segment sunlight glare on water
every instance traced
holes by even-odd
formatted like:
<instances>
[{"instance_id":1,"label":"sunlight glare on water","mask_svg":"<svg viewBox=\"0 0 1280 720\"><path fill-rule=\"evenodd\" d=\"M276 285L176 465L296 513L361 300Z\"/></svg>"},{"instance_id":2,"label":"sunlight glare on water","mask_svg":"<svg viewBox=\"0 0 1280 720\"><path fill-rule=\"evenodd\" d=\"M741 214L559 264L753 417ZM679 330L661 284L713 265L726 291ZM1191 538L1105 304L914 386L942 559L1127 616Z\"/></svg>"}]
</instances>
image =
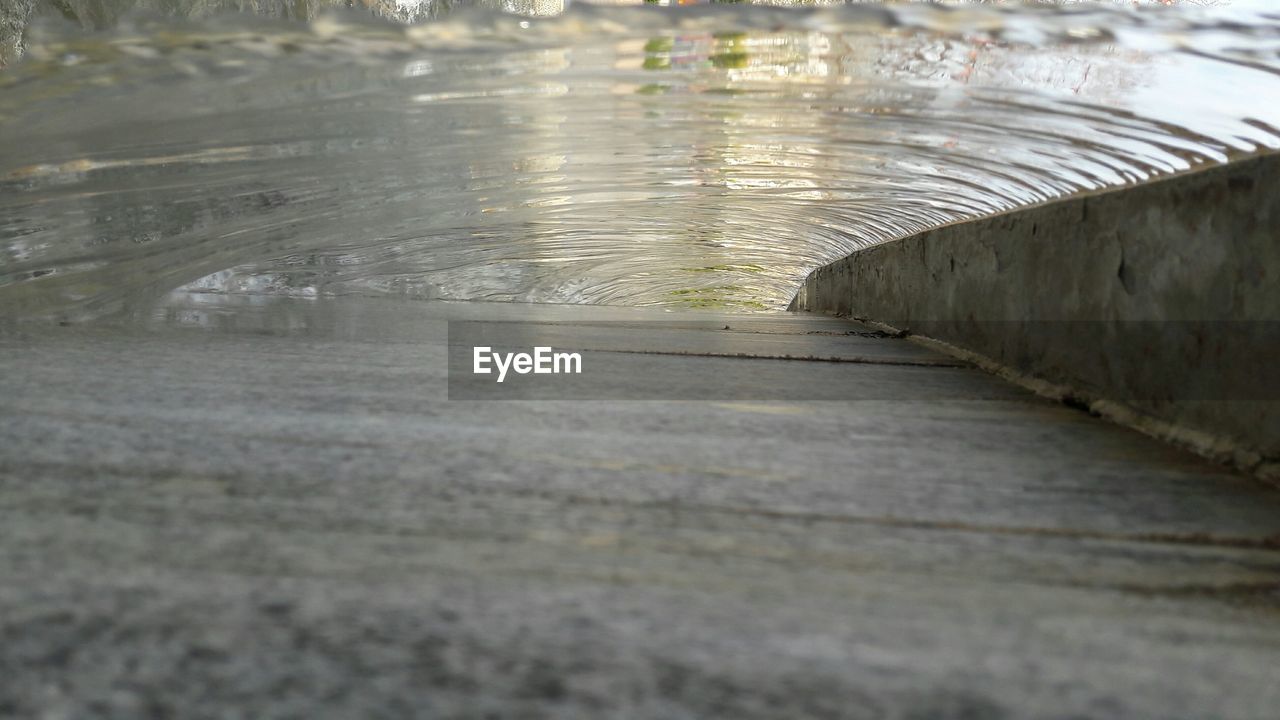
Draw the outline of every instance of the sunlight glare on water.
<instances>
[{"instance_id":1,"label":"sunlight glare on water","mask_svg":"<svg viewBox=\"0 0 1280 720\"><path fill-rule=\"evenodd\" d=\"M1223 9L1067 5L1060 8L926 5L615 7L528 2L505 7L518 15L474 8L444 12L420 2L402 0L384 14L427 21L403 26L348 12L290 21L228 15L180 20L137 15L104 32L88 33L47 22L36 25L26 58L0 75L0 316L86 319L124 311L174 290L298 295L389 294L433 298L761 309L784 308L808 271L853 251L936 226L1078 193L1122 185L1280 147L1280 13L1254 2Z\"/></svg>"}]
</instances>

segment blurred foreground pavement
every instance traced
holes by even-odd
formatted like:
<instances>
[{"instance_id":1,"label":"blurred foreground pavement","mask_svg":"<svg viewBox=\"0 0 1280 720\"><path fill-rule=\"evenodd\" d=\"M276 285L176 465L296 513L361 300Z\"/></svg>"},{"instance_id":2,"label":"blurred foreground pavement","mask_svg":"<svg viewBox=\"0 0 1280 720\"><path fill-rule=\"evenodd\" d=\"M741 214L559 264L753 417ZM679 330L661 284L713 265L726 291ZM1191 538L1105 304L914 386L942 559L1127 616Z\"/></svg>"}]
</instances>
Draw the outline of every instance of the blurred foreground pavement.
<instances>
[{"instance_id":1,"label":"blurred foreground pavement","mask_svg":"<svg viewBox=\"0 0 1280 720\"><path fill-rule=\"evenodd\" d=\"M785 718L1272 717L1280 702L1280 492L1013 386L854 323L809 315L682 313L579 307L458 304L349 299L251 301L180 297L131 325L10 329L0 336L0 717L502 717ZM539 322L560 347L585 347L671 378L656 397L687 396L738 372L758 386L723 400L470 401L446 398L446 319Z\"/></svg>"}]
</instances>

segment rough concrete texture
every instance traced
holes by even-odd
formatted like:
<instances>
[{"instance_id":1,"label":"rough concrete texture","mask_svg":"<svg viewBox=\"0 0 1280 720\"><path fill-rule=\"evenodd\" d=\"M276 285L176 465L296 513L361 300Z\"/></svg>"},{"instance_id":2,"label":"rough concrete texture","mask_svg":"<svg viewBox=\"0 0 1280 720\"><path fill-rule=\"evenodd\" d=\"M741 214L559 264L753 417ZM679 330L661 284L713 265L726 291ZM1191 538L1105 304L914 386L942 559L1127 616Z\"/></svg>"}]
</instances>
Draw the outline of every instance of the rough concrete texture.
<instances>
[{"instance_id":1,"label":"rough concrete texture","mask_svg":"<svg viewBox=\"0 0 1280 720\"><path fill-rule=\"evenodd\" d=\"M770 718L1274 718L1280 699L1280 492L1129 431L1037 397L968 367L918 365L920 349L825 316L683 314L613 309L461 305L355 300L205 300L176 299L140 327L21 328L0 336L0 716L27 718ZM744 402L464 402L445 400L445 319L545 322L559 345L648 352L653 328L670 323L663 342L670 350L732 348L836 353L844 363L659 354L670 375L712 382L734 364L779 366L778 377L867 388L867 400Z\"/></svg>"},{"instance_id":2,"label":"rough concrete texture","mask_svg":"<svg viewBox=\"0 0 1280 720\"><path fill-rule=\"evenodd\" d=\"M3 0L0 4L0 69L19 58L24 44L23 40L27 22L34 9L34 0Z\"/></svg>"},{"instance_id":3,"label":"rough concrete texture","mask_svg":"<svg viewBox=\"0 0 1280 720\"><path fill-rule=\"evenodd\" d=\"M1068 387L1079 402L1114 401L1180 438L1199 436L1200 450L1268 474L1280 456L1280 281L1280 155L1270 154L1124 189L1058 201L997 216L948 226L859 252L813 272L797 296L792 307L872 319L951 343L1020 373Z\"/></svg>"}]
</instances>

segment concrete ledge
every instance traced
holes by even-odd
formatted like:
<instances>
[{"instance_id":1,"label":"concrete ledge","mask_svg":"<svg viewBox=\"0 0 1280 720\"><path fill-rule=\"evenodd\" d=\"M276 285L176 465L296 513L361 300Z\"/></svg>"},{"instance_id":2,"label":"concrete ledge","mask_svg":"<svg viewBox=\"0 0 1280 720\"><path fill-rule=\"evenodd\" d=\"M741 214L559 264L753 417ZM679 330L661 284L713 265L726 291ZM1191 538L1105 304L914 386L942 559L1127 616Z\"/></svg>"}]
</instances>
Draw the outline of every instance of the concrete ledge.
<instances>
[{"instance_id":1,"label":"concrete ledge","mask_svg":"<svg viewBox=\"0 0 1280 720\"><path fill-rule=\"evenodd\" d=\"M1280 466L1280 212L1280 155L1271 153L1131 187L1057 201L928 231L854 254L812 272L793 301L792 308L855 316L911 332L1045 394L1084 405L1099 413L1255 473L1272 477Z\"/></svg>"},{"instance_id":2,"label":"concrete ledge","mask_svg":"<svg viewBox=\"0 0 1280 720\"><path fill-rule=\"evenodd\" d=\"M0 4L0 70L14 61L21 55L24 43L23 38L26 26L34 8L34 0L3 0Z\"/></svg>"}]
</instances>

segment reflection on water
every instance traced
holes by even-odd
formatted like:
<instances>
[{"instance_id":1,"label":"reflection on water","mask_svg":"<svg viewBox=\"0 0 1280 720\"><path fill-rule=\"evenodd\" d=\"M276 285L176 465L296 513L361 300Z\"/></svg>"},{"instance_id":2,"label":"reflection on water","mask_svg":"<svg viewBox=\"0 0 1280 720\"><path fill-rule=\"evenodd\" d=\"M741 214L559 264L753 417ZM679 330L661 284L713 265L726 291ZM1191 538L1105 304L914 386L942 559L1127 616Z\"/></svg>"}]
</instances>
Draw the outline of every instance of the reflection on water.
<instances>
[{"instance_id":1,"label":"reflection on water","mask_svg":"<svg viewBox=\"0 0 1280 720\"><path fill-rule=\"evenodd\" d=\"M421 297L752 308L782 308L808 270L851 251L923 229L1069 194L1132 182L1280 145L1280 17L1253 12L1245 25L1186 10L943 8L915 5L810 9L575 7L558 18L529 17L556 9L532 1L520 16L454 9L430 22L407 27L369 22L364 13L268 24L223 16L177 25L165 20L131 20L110 33L82 35L46 29L26 60L0 77L0 314L80 318L118 311L180 287L208 292L316 294L401 294ZM391 2L400 11L425 12L424 2ZM323 2L273 4L311 12Z\"/></svg>"}]
</instances>

